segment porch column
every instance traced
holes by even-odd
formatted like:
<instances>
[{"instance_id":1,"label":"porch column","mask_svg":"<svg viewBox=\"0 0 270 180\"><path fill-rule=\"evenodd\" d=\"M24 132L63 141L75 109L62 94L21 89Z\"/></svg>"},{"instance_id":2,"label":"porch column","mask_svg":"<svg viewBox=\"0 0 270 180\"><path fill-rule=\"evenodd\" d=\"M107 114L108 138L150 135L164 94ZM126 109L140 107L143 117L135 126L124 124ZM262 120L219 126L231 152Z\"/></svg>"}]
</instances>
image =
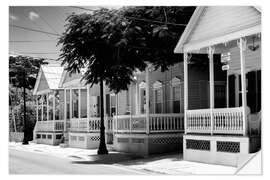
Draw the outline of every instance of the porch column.
<instances>
[{"instance_id":1,"label":"porch column","mask_svg":"<svg viewBox=\"0 0 270 180\"><path fill-rule=\"evenodd\" d=\"M115 118L116 122L115 123L115 127L114 127L117 133L118 127L118 92L116 95L116 114Z\"/></svg>"},{"instance_id":2,"label":"porch column","mask_svg":"<svg viewBox=\"0 0 270 180\"><path fill-rule=\"evenodd\" d=\"M55 97L56 93L55 89L53 92L53 130L56 130L55 115L55 102L56 98Z\"/></svg>"},{"instance_id":3,"label":"porch column","mask_svg":"<svg viewBox=\"0 0 270 180\"><path fill-rule=\"evenodd\" d=\"M145 70L146 72L146 80L145 78L146 84L146 134L149 134L150 114L150 106L149 108L150 104L149 91L149 70L148 65Z\"/></svg>"},{"instance_id":4,"label":"porch column","mask_svg":"<svg viewBox=\"0 0 270 180\"><path fill-rule=\"evenodd\" d=\"M90 92L90 88L89 90L90 86L88 83L87 88L87 118L89 121L90 117L90 93L89 95Z\"/></svg>"},{"instance_id":5,"label":"porch column","mask_svg":"<svg viewBox=\"0 0 270 180\"><path fill-rule=\"evenodd\" d=\"M105 85L106 87L104 80L103 83L103 93L104 91L103 96L104 104L103 102L104 116L104 122L105 132L107 130L107 126L108 122L107 123L108 119L107 112L106 106L107 108L106 101L106 89Z\"/></svg>"},{"instance_id":6,"label":"porch column","mask_svg":"<svg viewBox=\"0 0 270 180\"><path fill-rule=\"evenodd\" d=\"M81 89L82 88L78 89L78 118L81 118Z\"/></svg>"},{"instance_id":7,"label":"porch column","mask_svg":"<svg viewBox=\"0 0 270 180\"><path fill-rule=\"evenodd\" d=\"M136 81L135 84L136 82L135 86L136 90L135 88L135 95L136 93L135 98L135 110L136 114L139 114L139 99L138 86L138 82L136 79Z\"/></svg>"},{"instance_id":8,"label":"porch column","mask_svg":"<svg viewBox=\"0 0 270 180\"><path fill-rule=\"evenodd\" d=\"M210 83L209 81L210 97L210 103L211 119L211 135L213 134L214 122L213 112L214 104L214 64L213 59L214 49L213 47L209 47L208 50L209 66L209 79Z\"/></svg>"},{"instance_id":9,"label":"porch column","mask_svg":"<svg viewBox=\"0 0 270 180\"><path fill-rule=\"evenodd\" d=\"M90 86L88 83L87 88L87 130L90 130L90 126L89 121L90 123Z\"/></svg>"},{"instance_id":10,"label":"porch column","mask_svg":"<svg viewBox=\"0 0 270 180\"><path fill-rule=\"evenodd\" d=\"M72 118L72 89L69 89L70 93L70 99L69 97L70 101L70 121Z\"/></svg>"},{"instance_id":11,"label":"porch column","mask_svg":"<svg viewBox=\"0 0 270 180\"><path fill-rule=\"evenodd\" d=\"M129 92L128 90L129 94L128 92L129 98L128 96L129 100L129 104L130 118L130 125L129 123L130 130L130 134L132 130L132 92L133 94L132 90L132 86L130 84L129 88Z\"/></svg>"},{"instance_id":12,"label":"porch column","mask_svg":"<svg viewBox=\"0 0 270 180\"><path fill-rule=\"evenodd\" d=\"M246 136L247 134L247 113L246 111L247 107L246 90L246 78L245 63L245 59L246 43L246 39L242 38L241 37L239 42L240 50L240 54L241 72L241 84L242 96L242 100L243 118L243 135Z\"/></svg>"},{"instance_id":13,"label":"porch column","mask_svg":"<svg viewBox=\"0 0 270 180\"><path fill-rule=\"evenodd\" d=\"M229 108L229 76L228 71L227 69L226 78L226 107Z\"/></svg>"},{"instance_id":14,"label":"porch column","mask_svg":"<svg viewBox=\"0 0 270 180\"><path fill-rule=\"evenodd\" d=\"M66 100L67 102L66 97L66 89L64 89L64 132L66 132L67 127L66 129L67 118L66 114L67 110L66 102L67 104Z\"/></svg>"},{"instance_id":15,"label":"porch column","mask_svg":"<svg viewBox=\"0 0 270 180\"><path fill-rule=\"evenodd\" d=\"M187 63L188 59L187 60L188 56L187 52L185 52L184 55L184 130L185 134L187 134L186 129L187 131L187 118L188 102L188 61Z\"/></svg>"},{"instance_id":16,"label":"porch column","mask_svg":"<svg viewBox=\"0 0 270 180\"><path fill-rule=\"evenodd\" d=\"M46 99L47 103L46 101L47 105L46 103L47 109L47 122L49 119L49 107L48 109L49 105L49 100L48 96L49 98L49 93L47 93L46 96L48 97Z\"/></svg>"}]
</instances>

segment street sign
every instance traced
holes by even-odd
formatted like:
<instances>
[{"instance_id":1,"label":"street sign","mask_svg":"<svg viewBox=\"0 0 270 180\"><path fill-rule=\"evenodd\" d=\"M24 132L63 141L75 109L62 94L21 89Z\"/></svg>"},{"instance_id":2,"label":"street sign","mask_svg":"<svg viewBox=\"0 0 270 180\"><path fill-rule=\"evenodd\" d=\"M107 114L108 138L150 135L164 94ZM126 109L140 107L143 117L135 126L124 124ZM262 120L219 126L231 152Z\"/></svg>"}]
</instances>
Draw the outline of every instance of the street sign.
<instances>
[{"instance_id":1,"label":"street sign","mask_svg":"<svg viewBox=\"0 0 270 180\"><path fill-rule=\"evenodd\" d=\"M223 65L222 68L223 71L229 70L229 65L227 64L225 65Z\"/></svg>"}]
</instances>

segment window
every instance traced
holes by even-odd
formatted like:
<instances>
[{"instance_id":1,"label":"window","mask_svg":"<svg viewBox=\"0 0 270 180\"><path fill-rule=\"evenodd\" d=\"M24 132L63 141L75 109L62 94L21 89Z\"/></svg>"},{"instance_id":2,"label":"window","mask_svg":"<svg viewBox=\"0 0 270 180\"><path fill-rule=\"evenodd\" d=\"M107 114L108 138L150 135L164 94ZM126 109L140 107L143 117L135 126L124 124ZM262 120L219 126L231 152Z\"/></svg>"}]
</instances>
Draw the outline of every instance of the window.
<instances>
[{"instance_id":1,"label":"window","mask_svg":"<svg viewBox=\"0 0 270 180\"><path fill-rule=\"evenodd\" d=\"M140 83L139 86L139 98L140 96L139 100L140 108L140 113L143 114L146 112L146 84L144 81Z\"/></svg>"},{"instance_id":2,"label":"window","mask_svg":"<svg viewBox=\"0 0 270 180\"><path fill-rule=\"evenodd\" d=\"M60 95L58 90L56 90L54 96L55 94L55 120L59 120L60 112Z\"/></svg>"},{"instance_id":3,"label":"window","mask_svg":"<svg viewBox=\"0 0 270 180\"><path fill-rule=\"evenodd\" d=\"M155 91L154 89L155 104L155 113L162 113L162 89L156 89Z\"/></svg>"},{"instance_id":4,"label":"window","mask_svg":"<svg viewBox=\"0 0 270 180\"><path fill-rule=\"evenodd\" d=\"M38 121L39 121L43 120L41 119L42 117L42 96L38 96L37 101L38 99Z\"/></svg>"},{"instance_id":5,"label":"window","mask_svg":"<svg viewBox=\"0 0 270 180\"><path fill-rule=\"evenodd\" d=\"M174 113L179 113L184 111L183 106L183 96L184 98L183 91L184 91L183 86L183 82L182 84L180 78L176 77L174 77L171 81L171 98L171 112Z\"/></svg>"},{"instance_id":6,"label":"window","mask_svg":"<svg viewBox=\"0 0 270 180\"><path fill-rule=\"evenodd\" d=\"M48 98L48 106L49 110L48 108L49 112L49 119L47 120L53 120L53 95L55 94L52 93L47 94L49 95Z\"/></svg>"},{"instance_id":7,"label":"window","mask_svg":"<svg viewBox=\"0 0 270 180\"><path fill-rule=\"evenodd\" d=\"M43 121L46 121L47 119L47 96L45 95L43 95Z\"/></svg>"},{"instance_id":8,"label":"window","mask_svg":"<svg viewBox=\"0 0 270 180\"><path fill-rule=\"evenodd\" d=\"M86 118L87 116L87 90L85 89L81 89L81 98L80 102L81 106L80 105L81 111L81 118Z\"/></svg>"},{"instance_id":9,"label":"window","mask_svg":"<svg viewBox=\"0 0 270 180\"><path fill-rule=\"evenodd\" d=\"M173 113L180 113L180 87L179 85L177 86L173 86L172 88L173 108Z\"/></svg>"},{"instance_id":10,"label":"window","mask_svg":"<svg viewBox=\"0 0 270 180\"><path fill-rule=\"evenodd\" d=\"M59 108L56 108L56 114L58 114L57 110L58 112L59 110L59 118L57 119L62 120L64 119L64 114L65 112L64 107L65 109L64 104L64 90L59 90Z\"/></svg>"},{"instance_id":11,"label":"window","mask_svg":"<svg viewBox=\"0 0 270 180\"><path fill-rule=\"evenodd\" d=\"M73 89L72 92L72 118L78 118L78 89Z\"/></svg>"},{"instance_id":12,"label":"window","mask_svg":"<svg viewBox=\"0 0 270 180\"><path fill-rule=\"evenodd\" d=\"M116 114L116 95L115 94L111 94L110 97L110 115L111 117Z\"/></svg>"},{"instance_id":13,"label":"window","mask_svg":"<svg viewBox=\"0 0 270 180\"><path fill-rule=\"evenodd\" d=\"M160 81L156 81L153 85L154 93L154 112L157 113L161 113L163 112L162 108L163 110L163 98L162 83Z\"/></svg>"}]
</instances>

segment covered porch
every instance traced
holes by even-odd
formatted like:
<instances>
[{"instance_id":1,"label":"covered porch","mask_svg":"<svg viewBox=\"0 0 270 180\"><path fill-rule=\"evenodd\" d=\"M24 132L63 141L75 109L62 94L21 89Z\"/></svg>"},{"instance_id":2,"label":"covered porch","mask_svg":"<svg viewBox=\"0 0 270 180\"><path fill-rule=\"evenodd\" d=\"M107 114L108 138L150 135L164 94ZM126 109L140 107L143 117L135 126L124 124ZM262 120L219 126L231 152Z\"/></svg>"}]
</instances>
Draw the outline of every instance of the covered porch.
<instances>
[{"instance_id":1,"label":"covered porch","mask_svg":"<svg viewBox=\"0 0 270 180\"><path fill-rule=\"evenodd\" d=\"M261 17L260 10L255 7L247 6L240 7L236 6L230 7L214 7L197 7L189 23L179 41L175 49L175 53L183 53L184 59L184 71L185 117L184 154L184 159L194 161L234 166L238 166L250 153L258 151L260 147L261 95L261 83L260 79L261 61L261 54L260 50L261 46ZM209 108L203 109L190 109L189 102L189 66L192 55L198 53L208 55L210 100L210 104ZM216 97L214 83L215 79L214 68L215 61L219 61L223 64L219 68L226 73L226 106L221 108L216 107L214 99Z\"/></svg>"}]
</instances>

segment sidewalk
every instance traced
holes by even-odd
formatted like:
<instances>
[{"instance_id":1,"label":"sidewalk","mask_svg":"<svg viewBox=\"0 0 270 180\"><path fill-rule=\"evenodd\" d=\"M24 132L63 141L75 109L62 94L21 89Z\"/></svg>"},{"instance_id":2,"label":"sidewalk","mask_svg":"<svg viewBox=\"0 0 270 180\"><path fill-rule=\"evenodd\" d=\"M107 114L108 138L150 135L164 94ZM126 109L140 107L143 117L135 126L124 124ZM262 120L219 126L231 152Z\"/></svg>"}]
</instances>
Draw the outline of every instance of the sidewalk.
<instances>
[{"instance_id":1,"label":"sidewalk","mask_svg":"<svg viewBox=\"0 0 270 180\"><path fill-rule=\"evenodd\" d=\"M202 163L192 162L182 160L182 156L178 153L174 153L163 155L154 155L147 158L141 158L130 154L111 151L110 150L109 155L97 155L97 150L82 149L72 148L62 148L58 146L52 146L48 145L31 143L31 141L29 145L22 145L21 143L9 142L9 148L18 150L45 154L58 157L71 159L71 163L78 164L102 164L115 165L124 168L146 172L148 174L156 174L179 175L187 175L210 174L235 174L237 168L235 167L224 166L207 164Z\"/></svg>"}]
</instances>

